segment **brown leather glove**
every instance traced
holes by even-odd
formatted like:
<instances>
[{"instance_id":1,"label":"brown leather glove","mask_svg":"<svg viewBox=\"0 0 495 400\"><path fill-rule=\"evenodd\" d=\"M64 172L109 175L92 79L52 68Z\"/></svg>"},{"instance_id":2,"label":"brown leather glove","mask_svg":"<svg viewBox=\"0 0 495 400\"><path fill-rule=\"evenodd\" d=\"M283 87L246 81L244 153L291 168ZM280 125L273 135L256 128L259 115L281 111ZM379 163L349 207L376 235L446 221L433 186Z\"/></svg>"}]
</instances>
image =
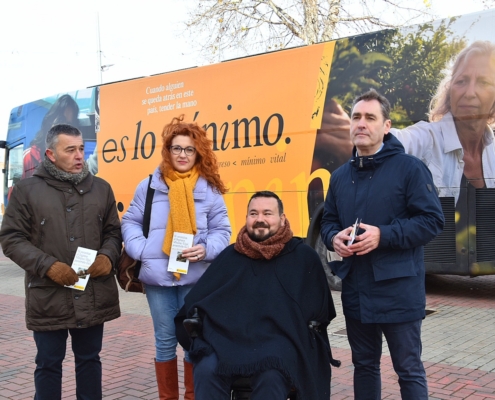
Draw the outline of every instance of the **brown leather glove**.
<instances>
[{"instance_id":1,"label":"brown leather glove","mask_svg":"<svg viewBox=\"0 0 495 400\"><path fill-rule=\"evenodd\" d=\"M61 262L57 261L47 270L46 274L49 278L58 284L63 286L65 285L70 286L75 284L79 279L75 271L68 265Z\"/></svg>"},{"instance_id":2,"label":"brown leather glove","mask_svg":"<svg viewBox=\"0 0 495 400\"><path fill-rule=\"evenodd\" d=\"M109 275L112 269L112 264L110 260L106 255L100 254L96 258L93 264L88 268L87 273L92 278L96 278L96 277Z\"/></svg>"}]
</instances>

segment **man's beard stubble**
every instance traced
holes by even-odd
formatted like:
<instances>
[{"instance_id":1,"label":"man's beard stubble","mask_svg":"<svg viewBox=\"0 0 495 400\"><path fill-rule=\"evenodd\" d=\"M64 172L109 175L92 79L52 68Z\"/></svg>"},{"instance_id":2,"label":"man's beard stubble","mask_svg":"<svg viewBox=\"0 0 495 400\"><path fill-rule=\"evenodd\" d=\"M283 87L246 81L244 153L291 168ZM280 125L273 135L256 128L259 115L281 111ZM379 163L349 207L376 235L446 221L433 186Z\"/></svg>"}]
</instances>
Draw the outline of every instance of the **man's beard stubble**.
<instances>
[{"instance_id":1,"label":"man's beard stubble","mask_svg":"<svg viewBox=\"0 0 495 400\"><path fill-rule=\"evenodd\" d=\"M258 222L254 224L252 228L253 232L248 231L248 235L251 239L252 240L256 242L262 242L274 235L269 231L270 227L266 224L262 222ZM269 230L266 234L256 234L253 230L257 228L265 228Z\"/></svg>"}]
</instances>

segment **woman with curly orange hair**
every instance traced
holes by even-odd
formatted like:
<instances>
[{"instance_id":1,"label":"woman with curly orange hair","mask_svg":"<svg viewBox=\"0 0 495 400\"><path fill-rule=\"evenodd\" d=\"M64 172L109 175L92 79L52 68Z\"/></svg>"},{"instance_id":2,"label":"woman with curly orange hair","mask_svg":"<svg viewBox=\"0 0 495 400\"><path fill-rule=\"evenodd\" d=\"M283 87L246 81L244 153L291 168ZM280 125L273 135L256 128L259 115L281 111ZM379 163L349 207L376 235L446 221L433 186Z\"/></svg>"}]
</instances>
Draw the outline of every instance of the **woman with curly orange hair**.
<instances>
[{"instance_id":1,"label":"woman with curly orange hair","mask_svg":"<svg viewBox=\"0 0 495 400\"><path fill-rule=\"evenodd\" d=\"M212 149L212 141L208 139L205 130L195 123L186 123L182 115L165 126L162 133L163 142L161 163L152 176L151 187L155 190L152 204L149 234L147 238L143 235L143 217L149 178L144 179L138 186L130 206L122 220L122 230L126 251L133 258L142 262L139 278L144 284L154 327L156 352L155 367L160 399L178 399L178 378L174 318L184 302L184 297L205 271L209 264L229 243L231 230L226 208L222 195L227 191L219 175L217 161ZM182 257L190 261L186 274L167 271L174 232L194 234L193 246L182 251ZM184 362L185 399L194 399L192 366L186 351Z\"/></svg>"}]
</instances>

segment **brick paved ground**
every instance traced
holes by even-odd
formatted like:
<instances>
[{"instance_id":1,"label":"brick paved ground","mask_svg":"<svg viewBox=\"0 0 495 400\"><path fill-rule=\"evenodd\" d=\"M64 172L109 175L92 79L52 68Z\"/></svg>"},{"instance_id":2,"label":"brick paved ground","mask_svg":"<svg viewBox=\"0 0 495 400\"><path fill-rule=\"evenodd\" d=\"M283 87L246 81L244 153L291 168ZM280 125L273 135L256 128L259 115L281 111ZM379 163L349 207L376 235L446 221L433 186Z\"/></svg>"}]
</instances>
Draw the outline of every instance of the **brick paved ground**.
<instances>
[{"instance_id":1,"label":"brick paved ground","mask_svg":"<svg viewBox=\"0 0 495 400\"><path fill-rule=\"evenodd\" d=\"M428 309L433 311L425 320L423 326L424 358L429 382L430 400L453 399L482 400L495 399L495 276L477 278L451 277L427 277L427 294ZM121 292L122 317L106 324L102 355L103 371L103 387L105 399L157 399L153 362L154 352L152 326L145 296ZM0 399L24 400L33 398L33 377L35 348L31 332L26 330L24 323L23 271L0 254ZM339 315L332 323L329 332L335 358L342 360L342 368L333 369L332 390L332 400L352 400L352 377L353 369L346 337L342 334L345 327L341 312L339 294L333 293ZM396 377L385 344L382 362L383 400L400 399ZM64 365L63 399L75 399L75 388L73 358L69 349Z\"/></svg>"}]
</instances>

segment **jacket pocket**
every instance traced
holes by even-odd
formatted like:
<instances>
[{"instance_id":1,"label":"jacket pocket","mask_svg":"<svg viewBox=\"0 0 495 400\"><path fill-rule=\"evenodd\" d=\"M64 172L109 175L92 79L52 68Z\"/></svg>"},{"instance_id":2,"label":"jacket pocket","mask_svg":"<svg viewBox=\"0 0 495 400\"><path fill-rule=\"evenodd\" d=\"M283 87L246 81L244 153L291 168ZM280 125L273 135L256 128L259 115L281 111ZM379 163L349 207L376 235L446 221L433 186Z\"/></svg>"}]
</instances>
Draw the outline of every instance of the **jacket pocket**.
<instances>
[{"instance_id":1,"label":"jacket pocket","mask_svg":"<svg viewBox=\"0 0 495 400\"><path fill-rule=\"evenodd\" d=\"M118 290L116 282L115 274L111 273L110 275L99 277L92 279L92 283L94 296L94 303L96 311L101 310L109 309L118 305L119 303L119 297Z\"/></svg>"},{"instance_id":2,"label":"jacket pocket","mask_svg":"<svg viewBox=\"0 0 495 400\"><path fill-rule=\"evenodd\" d=\"M66 318L69 313L68 312L67 300L65 295L67 289L60 287L58 284L56 287L52 286L30 286L27 291L26 307L27 317L35 319Z\"/></svg>"},{"instance_id":3,"label":"jacket pocket","mask_svg":"<svg viewBox=\"0 0 495 400\"><path fill-rule=\"evenodd\" d=\"M397 278L417 276L417 270L415 262L410 251L393 251L376 258L372 264L375 281L380 281Z\"/></svg>"}]
</instances>

